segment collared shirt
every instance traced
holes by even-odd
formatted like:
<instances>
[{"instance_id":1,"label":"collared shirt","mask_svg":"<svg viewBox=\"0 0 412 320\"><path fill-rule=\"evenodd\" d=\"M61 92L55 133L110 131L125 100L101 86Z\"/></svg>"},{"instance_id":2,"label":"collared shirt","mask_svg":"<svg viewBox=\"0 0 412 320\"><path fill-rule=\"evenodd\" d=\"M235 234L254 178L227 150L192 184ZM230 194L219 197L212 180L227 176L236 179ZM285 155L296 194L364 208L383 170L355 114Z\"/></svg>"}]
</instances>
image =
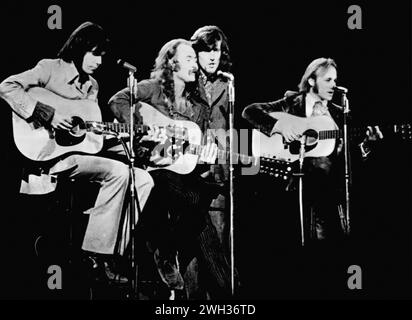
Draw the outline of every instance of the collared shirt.
<instances>
[{"instance_id":1,"label":"collared shirt","mask_svg":"<svg viewBox=\"0 0 412 320\"><path fill-rule=\"evenodd\" d=\"M91 77L81 86L78 81L79 75L74 63L68 63L60 59L42 59L34 68L16 75L11 76L3 81L0 85L0 96L6 100L16 113L26 119L31 116L36 105L37 101L28 94L27 90L32 87L43 87L55 93L64 98L71 99L90 99L97 102L97 98L98 86L96 81Z\"/></svg>"},{"instance_id":2,"label":"collared shirt","mask_svg":"<svg viewBox=\"0 0 412 320\"><path fill-rule=\"evenodd\" d=\"M305 111L306 117L310 117L312 115L314 106L316 102L321 102L324 107L327 108L327 101L325 100L321 100L310 93L308 93L305 98Z\"/></svg>"},{"instance_id":3,"label":"collared shirt","mask_svg":"<svg viewBox=\"0 0 412 320\"><path fill-rule=\"evenodd\" d=\"M0 85L0 97L6 100L15 112L26 120L32 115L37 103L26 91L32 87L43 87L64 98L69 99L89 99L97 102L98 86L96 80L88 76L88 80L82 84L79 83L79 73L73 63L68 63L60 59L42 59L34 68L16 75L13 75L4 80ZM21 186L20 192L30 194L44 194L54 191L56 186L56 181L50 175L72 168L75 164L66 159L62 159L46 170L40 169L28 171L24 176Z\"/></svg>"},{"instance_id":4,"label":"collared shirt","mask_svg":"<svg viewBox=\"0 0 412 320\"><path fill-rule=\"evenodd\" d=\"M213 96L214 89L215 89L212 81L206 76L202 70L201 69L199 77L201 82L203 85L205 92L205 93L207 100L209 106L211 106L213 102L212 96Z\"/></svg>"}]
</instances>

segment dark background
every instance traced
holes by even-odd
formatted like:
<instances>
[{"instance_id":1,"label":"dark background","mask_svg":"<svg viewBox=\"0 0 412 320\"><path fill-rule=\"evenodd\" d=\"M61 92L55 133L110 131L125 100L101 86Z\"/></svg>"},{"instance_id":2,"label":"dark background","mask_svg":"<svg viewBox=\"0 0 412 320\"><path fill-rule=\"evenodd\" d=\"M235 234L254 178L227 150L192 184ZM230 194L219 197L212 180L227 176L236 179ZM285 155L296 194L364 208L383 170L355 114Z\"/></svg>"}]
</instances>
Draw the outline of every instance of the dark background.
<instances>
[{"instance_id":1,"label":"dark background","mask_svg":"<svg viewBox=\"0 0 412 320\"><path fill-rule=\"evenodd\" d=\"M125 86L127 73L115 65L114 60L121 58L137 66L137 79L147 79L161 45L173 38L189 38L199 26L214 24L220 26L228 36L236 82L235 126L239 128L249 128L248 124L239 117L243 108L252 102L273 100L282 97L285 90L295 90L307 64L317 57L333 57L338 65L338 84L347 87L354 124L383 124L411 122L411 10L408 1L384 2L348 2L312 1L308 3L289 1L282 3L250 1L243 4L226 4L222 2L128 2L120 1L97 4L87 2L61 3L63 30L50 30L47 25L49 5L60 3L46 1L42 4L17 2L13 4L2 2L1 36L2 52L0 79L33 67L41 58L53 58L69 35L81 23L88 20L101 24L111 37L113 49L105 58L105 65L95 74L100 86L100 103L105 119L110 120L106 105L108 98ZM286 233L279 219L282 210L276 207L276 198L273 194L273 207L263 207L256 192L257 186L262 184L258 177L241 177L236 184L236 247L238 268L243 279L242 297L262 299L287 298L412 298L411 261L411 144L385 141L364 171L359 173L353 189L353 237L342 248L326 251L330 261L318 265L311 262L319 260L318 253L307 250L285 248L281 235ZM11 131L10 112L2 102L2 114L4 131L2 213L4 220L0 225L4 245L2 264L9 276L0 296L6 298L32 298L36 295L27 288L33 265L31 246L24 243L30 239L25 233L30 230L31 208L19 208L18 187L20 168L20 157L14 146ZM359 265L363 272L363 289L355 292L346 288L347 269L352 264ZM362 30L349 30L347 9L352 4L359 4L362 10Z\"/></svg>"}]
</instances>

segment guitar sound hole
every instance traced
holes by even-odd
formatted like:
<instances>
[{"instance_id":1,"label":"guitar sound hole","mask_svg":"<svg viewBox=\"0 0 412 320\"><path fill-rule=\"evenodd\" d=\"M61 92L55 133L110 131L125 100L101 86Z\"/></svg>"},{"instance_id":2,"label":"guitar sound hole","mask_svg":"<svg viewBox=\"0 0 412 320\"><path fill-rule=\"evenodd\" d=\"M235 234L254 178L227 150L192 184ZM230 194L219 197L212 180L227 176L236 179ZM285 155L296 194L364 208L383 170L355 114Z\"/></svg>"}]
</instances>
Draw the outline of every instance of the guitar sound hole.
<instances>
[{"instance_id":1,"label":"guitar sound hole","mask_svg":"<svg viewBox=\"0 0 412 320\"><path fill-rule=\"evenodd\" d=\"M173 158L175 160L185 153L186 148L188 145L187 141L185 139L175 138L171 138L171 146L169 156Z\"/></svg>"},{"instance_id":2,"label":"guitar sound hole","mask_svg":"<svg viewBox=\"0 0 412 320\"><path fill-rule=\"evenodd\" d=\"M305 137L306 135L305 148L305 152L308 152L312 150L317 146L318 138L318 133L314 130L310 129L304 132ZM289 145L289 152L294 155L298 155L300 151L300 141L294 140L296 141L292 141Z\"/></svg>"},{"instance_id":3,"label":"guitar sound hole","mask_svg":"<svg viewBox=\"0 0 412 320\"><path fill-rule=\"evenodd\" d=\"M85 124L83 120L79 117L75 117L77 116L73 117L71 122L73 127L70 131L71 135L76 136L74 137L79 137L85 134L84 130L83 129L85 126Z\"/></svg>"},{"instance_id":4,"label":"guitar sound hole","mask_svg":"<svg viewBox=\"0 0 412 320\"><path fill-rule=\"evenodd\" d=\"M186 147L187 147L187 143L185 140L172 137L170 137L170 138L166 140L164 144L157 144L155 148L156 153L159 154L160 157L165 158L170 158L174 160L176 160L183 154Z\"/></svg>"},{"instance_id":5,"label":"guitar sound hole","mask_svg":"<svg viewBox=\"0 0 412 320\"><path fill-rule=\"evenodd\" d=\"M55 139L57 144L61 146L71 146L79 144L85 140L86 134L84 128L84 122L81 118L77 117L72 117L71 124L72 122L73 128L70 130L56 130Z\"/></svg>"},{"instance_id":6,"label":"guitar sound hole","mask_svg":"<svg viewBox=\"0 0 412 320\"><path fill-rule=\"evenodd\" d=\"M318 139L318 135L317 131L310 129L306 131L305 130L306 140L306 147L311 146L317 143Z\"/></svg>"}]
</instances>

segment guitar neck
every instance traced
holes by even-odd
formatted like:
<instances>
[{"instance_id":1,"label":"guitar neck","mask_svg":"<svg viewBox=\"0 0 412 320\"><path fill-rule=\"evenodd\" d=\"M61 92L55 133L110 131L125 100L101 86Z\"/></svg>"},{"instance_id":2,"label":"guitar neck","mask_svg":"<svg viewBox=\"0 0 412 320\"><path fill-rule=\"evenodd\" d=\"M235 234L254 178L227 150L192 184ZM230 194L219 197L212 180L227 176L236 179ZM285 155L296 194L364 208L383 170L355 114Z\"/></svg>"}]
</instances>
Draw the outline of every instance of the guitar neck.
<instances>
[{"instance_id":1,"label":"guitar neck","mask_svg":"<svg viewBox=\"0 0 412 320\"><path fill-rule=\"evenodd\" d=\"M319 131L319 140L334 139L335 139L343 137L343 130L322 130L324 131Z\"/></svg>"},{"instance_id":2,"label":"guitar neck","mask_svg":"<svg viewBox=\"0 0 412 320\"><path fill-rule=\"evenodd\" d=\"M412 139L412 125L410 124L388 124L384 125L379 125L379 129L382 133L384 137L392 136L403 140L407 140L411 141ZM356 137L364 137L367 129L367 127L358 127L356 128L352 128L351 131L351 135L353 135ZM370 127L376 127L376 125L374 125Z\"/></svg>"},{"instance_id":3,"label":"guitar neck","mask_svg":"<svg viewBox=\"0 0 412 320\"><path fill-rule=\"evenodd\" d=\"M130 133L130 124L124 123L106 122L86 121L85 124L85 129L89 130L101 129L118 133ZM134 125L134 132L137 133L146 133L149 129L150 128L146 125Z\"/></svg>"},{"instance_id":4,"label":"guitar neck","mask_svg":"<svg viewBox=\"0 0 412 320\"><path fill-rule=\"evenodd\" d=\"M379 125L379 128L383 135L396 135L400 137L405 140L412 140L412 124L401 124L403 125L394 124L392 125ZM324 130L319 132L319 140L343 138L343 130ZM352 127L354 128L349 128L351 137L358 138L364 138L367 128L368 127Z\"/></svg>"}]
</instances>

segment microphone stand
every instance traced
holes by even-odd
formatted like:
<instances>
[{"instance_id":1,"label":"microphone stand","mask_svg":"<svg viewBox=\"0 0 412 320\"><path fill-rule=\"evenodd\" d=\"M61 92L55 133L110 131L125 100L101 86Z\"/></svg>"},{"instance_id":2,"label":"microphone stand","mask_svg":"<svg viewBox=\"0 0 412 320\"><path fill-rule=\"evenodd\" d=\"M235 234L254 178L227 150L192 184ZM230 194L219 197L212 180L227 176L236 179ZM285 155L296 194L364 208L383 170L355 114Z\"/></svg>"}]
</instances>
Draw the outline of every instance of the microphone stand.
<instances>
[{"instance_id":1,"label":"microphone stand","mask_svg":"<svg viewBox=\"0 0 412 320\"><path fill-rule=\"evenodd\" d=\"M138 276L137 271L137 267L135 253L135 227L138 217L136 220L136 212L139 218L141 211L138 199L136 196L135 181L134 168L135 158L135 154L133 146L134 144L134 125L135 103L135 94L137 82L134 76L135 69L129 69L128 85L130 94L130 121L129 126L130 130L129 134L130 138L129 143L129 148L127 148L126 144L121 140L124 149L128 160L130 176L129 182L130 180L129 190L130 194L129 205L129 213L130 235L129 239L131 247L130 259L131 263L131 276L130 289L131 293L130 298L138 296L137 285L137 280Z\"/></svg>"},{"instance_id":2,"label":"microphone stand","mask_svg":"<svg viewBox=\"0 0 412 320\"><path fill-rule=\"evenodd\" d=\"M306 137L304 134L300 139L299 160L299 173L298 173L294 175L299 177L299 208L300 216L301 236L301 240L302 248L305 244L305 240L304 223L304 217L303 196L303 166L305 150L306 141Z\"/></svg>"},{"instance_id":3,"label":"microphone stand","mask_svg":"<svg viewBox=\"0 0 412 320\"><path fill-rule=\"evenodd\" d=\"M345 171L344 176L345 174L345 218L346 222L344 225L344 231L347 236L350 232L350 189L351 179L350 156L349 150L348 131L348 115L350 111L349 107L349 103L346 95L346 91L343 91L342 94L343 119L343 135L344 153Z\"/></svg>"},{"instance_id":4,"label":"microphone stand","mask_svg":"<svg viewBox=\"0 0 412 320\"><path fill-rule=\"evenodd\" d=\"M233 174L234 170L233 161L234 148L233 144L234 140L233 136L234 132L234 107L235 99L234 78L232 77L228 79L229 112L229 145L230 149L229 164L229 177L230 209L230 247L231 287L232 297L235 293L235 269L234 246L234 178Z\"/></svg>"}]
</instances>

